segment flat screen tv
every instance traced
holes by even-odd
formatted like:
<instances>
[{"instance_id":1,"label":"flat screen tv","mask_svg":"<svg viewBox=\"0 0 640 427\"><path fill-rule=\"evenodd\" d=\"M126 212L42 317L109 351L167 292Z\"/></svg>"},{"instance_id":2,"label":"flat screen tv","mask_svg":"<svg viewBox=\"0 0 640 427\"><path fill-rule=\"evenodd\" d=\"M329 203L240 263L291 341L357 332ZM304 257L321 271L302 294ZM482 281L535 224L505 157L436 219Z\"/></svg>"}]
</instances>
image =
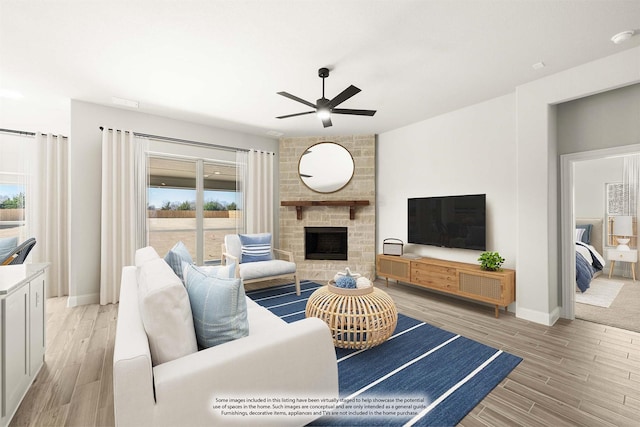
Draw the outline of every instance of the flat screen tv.
<instances>
[{"instance_id":1,"label":"flat screen tv","mask_svg":"<svg viewBox=\"0 0 640 427\"><path fill-rule=\"evenodd\" d=\"M451 248L459 248L486 251L486 194L470 195L415 198L408 199L408 242L410 243Z\"/></svg>"}]
</instances>

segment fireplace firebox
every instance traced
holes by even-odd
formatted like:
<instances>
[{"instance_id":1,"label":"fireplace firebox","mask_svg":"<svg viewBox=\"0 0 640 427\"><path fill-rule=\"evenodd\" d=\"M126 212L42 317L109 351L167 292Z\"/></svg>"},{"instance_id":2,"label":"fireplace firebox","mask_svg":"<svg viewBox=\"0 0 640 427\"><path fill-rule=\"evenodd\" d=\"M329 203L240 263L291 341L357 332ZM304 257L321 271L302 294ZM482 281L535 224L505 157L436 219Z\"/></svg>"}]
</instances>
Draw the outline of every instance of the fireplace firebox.
<instances>
[{"instance_id":1,"label":"fireplace firebox","mask_svg":"<svg viewBox=\"0 0 640 427\"><path fill-rule=\"evenodd\" d=\"M348 247L347 236L347 227L305 227L305 260L347 260Z\"/></svg>"}]
</instances>

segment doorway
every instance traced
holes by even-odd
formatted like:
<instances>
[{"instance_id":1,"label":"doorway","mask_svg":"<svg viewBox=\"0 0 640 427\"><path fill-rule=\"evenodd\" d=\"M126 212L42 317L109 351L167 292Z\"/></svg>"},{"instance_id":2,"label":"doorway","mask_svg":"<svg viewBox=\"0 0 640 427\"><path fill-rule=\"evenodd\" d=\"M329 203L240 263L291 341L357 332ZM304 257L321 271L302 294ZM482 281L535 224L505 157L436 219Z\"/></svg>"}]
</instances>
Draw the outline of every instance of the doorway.
<instances>
[{"instance_id":1,"label":"doorway","mask_svg":"<svg viewBox=\"0 0 640 427\"><path fill-rule=\"evenodd\" d=\"M561 155L561 246L562 268L562 317L570 319L576 318L576 275L575 240L576 218L583 207L575 206L581 202L577 197L585 197L575 190L578 186L576 175L576 170L581 168L588 162L595 162L605 159L619 159L625 156L640 153L640 144L565 155ZM580 316L591 315L588 320L623 328L637 330L634 328L622 326L628 323L617 324L601 314L606 312L600 309L600 317L597 310L590 310L591 314L581 311ZM640 322L640 310L637 314L632 310L626 313L622 307L618 317L633 317L631 324L636 321ZM607 242L607 223L603 221L604 225L603 238L603 256L606 260ZM618 278L618 281L634 284L634 290L640 290L640 283ZM600 197L605 197L604 183L597 191ZM600 279L608 279L608 262ZM600 212L599 218L608 217L604 207ZM636 297L628 295L627 299ZM611 316L611 310L606 314Z\"/></svg>"}]
</instances>

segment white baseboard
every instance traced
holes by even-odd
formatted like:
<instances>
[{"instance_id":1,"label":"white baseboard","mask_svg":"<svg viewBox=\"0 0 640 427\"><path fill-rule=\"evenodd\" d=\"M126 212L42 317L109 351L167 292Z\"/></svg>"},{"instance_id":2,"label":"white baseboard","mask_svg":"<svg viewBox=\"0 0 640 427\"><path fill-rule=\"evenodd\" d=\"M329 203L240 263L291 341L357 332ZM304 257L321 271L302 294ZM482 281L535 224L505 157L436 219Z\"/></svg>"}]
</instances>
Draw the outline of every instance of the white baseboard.
<instances>
[{"instance_id":1,"label":"white baseboard","mask_svg":"<svg viewBox=\"0 0 640 427\"><path fill-rule=\"evenodd\" d=\"M560 315L560 309L558 306L549 313L533 310L519 306L516 306L516 317L536 323L548 326L552 326L559 319Z\"/></svg>"},{"instance_id":2,"label":"white baseboard","mask_svg":"<svg viewBox=\"0 0 640 427\"><path fill-rule=\"evenodd\" d=\"M82 295L76 296L69 296L67 302L67 307L73 307L83 305L96 304L100 301L98 292L93 294Z\"/></svg>"}]
</instances>

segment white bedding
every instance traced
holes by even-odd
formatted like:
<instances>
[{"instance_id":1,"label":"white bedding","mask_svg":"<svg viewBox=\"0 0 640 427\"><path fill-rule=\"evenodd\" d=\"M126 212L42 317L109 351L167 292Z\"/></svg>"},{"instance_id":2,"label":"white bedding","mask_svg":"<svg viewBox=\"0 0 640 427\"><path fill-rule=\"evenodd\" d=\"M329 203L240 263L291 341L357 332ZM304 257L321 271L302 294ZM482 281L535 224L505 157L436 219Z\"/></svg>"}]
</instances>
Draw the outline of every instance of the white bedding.
<instances>
[{"instance_id":1,"label":"white bedding","mask_svg":"<svg viewBox=\"0 0 640 427\"><path fill-rule=\"evenodd\" d=\"M606 265L606 261L602 256L595 248L594 246L586 244L580 241L576 241L576 251L582 255L588 262L588 263L592 265L594 260L593 261L592 253L597 259L603 267Z\"/></svg>"}]
</instances>

